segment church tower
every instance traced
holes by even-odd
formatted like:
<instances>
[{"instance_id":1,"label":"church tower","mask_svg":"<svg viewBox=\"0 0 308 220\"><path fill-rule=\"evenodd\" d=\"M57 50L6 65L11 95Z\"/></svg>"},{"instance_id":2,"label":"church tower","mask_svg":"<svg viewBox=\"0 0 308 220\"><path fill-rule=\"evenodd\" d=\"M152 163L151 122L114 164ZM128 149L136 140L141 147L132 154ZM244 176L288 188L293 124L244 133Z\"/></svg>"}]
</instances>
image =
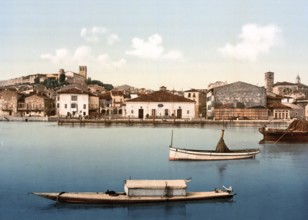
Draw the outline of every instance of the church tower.
<instances>
[{"instance_id":1,"label":"church tower","mask_svg":"<svg viewBox=\"0 0 308 220\"><path fill-rule=\"evenodd\" d=\"M296 78L296 82L297 84L301 84L301 79L299 75L299 73Z\"/></svg>"},{"instance_id":2,"label":"church tower","mask_svg":"<svg viewBox=\"0 0 308 220\"><path fill-rule=\"evenodd\" d=\"M86 80L87 78L87 66L79 66L79 74L85 77Z\"/></svg>"},{"instance_id":3,"label":"church tower","mask_svg":"<svg viewBox=\"0 0 308 220\"><path fill-rule=\"evenodd\" d=\"M266 91L271 92L273 91L274 79L274 72L266 72L265 75L265 87Z\"/></svg>"}]
</instances>

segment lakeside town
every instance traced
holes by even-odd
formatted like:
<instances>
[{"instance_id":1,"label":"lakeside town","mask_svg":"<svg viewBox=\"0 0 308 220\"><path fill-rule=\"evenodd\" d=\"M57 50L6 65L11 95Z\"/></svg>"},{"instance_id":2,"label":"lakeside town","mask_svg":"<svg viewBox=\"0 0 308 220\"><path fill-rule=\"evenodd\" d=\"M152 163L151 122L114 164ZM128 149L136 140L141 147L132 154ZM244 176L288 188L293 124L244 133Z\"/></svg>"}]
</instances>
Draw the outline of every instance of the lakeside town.
<instances>
[{"instance_id":1,"label":"lakeside town","mask_svg":"<svg viewBox=\"0 0 308 220\"><path fill-rule=\"evenodd\" d=\"M294 75L294 82L276 81L274 72L264 72L264 86L259 86L240 81L229 83L220 81L211 83L205 88L182 91L170 90L163 85L155 91L144 88L136 88L127 85L117 86L106 84L98 80L92 80L88 75L87 66L79 66L79 73L60 69L57 73L35 74L0 81L0 120L5 121L23 120L53 121L63 119L93 120L106 119L122 120L126 119L133 120L137 119L151 122L156 120L167 121L174 120L193 121L208 120L217 121L250 120L257 121L262 120L273 121L277 120L304 119L308 119L308 86L302 83L299 75Z\"/></svg>"}]
</instances>

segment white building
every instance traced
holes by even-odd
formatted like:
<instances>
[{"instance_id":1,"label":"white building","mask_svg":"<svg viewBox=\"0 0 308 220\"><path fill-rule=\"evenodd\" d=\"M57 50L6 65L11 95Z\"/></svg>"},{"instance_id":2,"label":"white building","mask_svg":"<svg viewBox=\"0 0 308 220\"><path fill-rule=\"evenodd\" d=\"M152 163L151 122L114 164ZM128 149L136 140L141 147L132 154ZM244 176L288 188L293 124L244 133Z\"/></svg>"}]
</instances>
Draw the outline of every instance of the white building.
<instances>
[{"instance_id":1,"label":"white building","mask_svg":"<svg viewBox=\"0 0 308 220\"><path fill-rule=\"evenodd\" d=\"M139 97L132 99L126 101L126 111L124 116L132 118L138 118L142 119L151 118L167 118L190 119L195 117L195 101L179 96L173 94L166 91L158 91L147 95L143 95Z\"/></svg>"},{"instance_id":2,"label":"white building","mask_svg":"<svg viewBox=\"0 0 308 220\"><path fill-rule=\"evenodd\" d=\"M76 87L68 89L59 91L58 90L57 103L57 112L58 116L66 116L77 117L81 117L89 115L89 96L88 92Z\"/></svg>"},{"instance_id":3,"label":"white building","mask_svg":"<svg viewBox=\"0 0 308 220\"><path fill-rule=\"evenodd\" d=\"M191 89L191 90L184 91L184 97L191 100L195 101L195 113L196 113L195 117L197 118L203 116L205 116L206 112L206 93L203 92L195 89Z\"/></svg>"}]
</instances>

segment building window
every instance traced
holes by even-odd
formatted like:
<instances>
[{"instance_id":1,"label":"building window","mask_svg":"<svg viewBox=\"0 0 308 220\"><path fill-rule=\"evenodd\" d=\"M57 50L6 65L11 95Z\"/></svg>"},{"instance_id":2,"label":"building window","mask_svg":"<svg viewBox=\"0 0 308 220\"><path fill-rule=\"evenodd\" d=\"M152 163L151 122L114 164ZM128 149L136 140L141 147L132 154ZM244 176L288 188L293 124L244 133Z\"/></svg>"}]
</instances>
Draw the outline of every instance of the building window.
<instances>
[{"instance_id":1,"label":"building window","mask_svg":"<svg viewBox=\"0 0 308 220\"><path fill-rule=\"evenodd\" d=\"M58 96L57 98L58 102L60 100L60 96Z\"/></svg>"},{"instance_id":2,"label":"building window","mask_svg":"<svg viewBox=\"0 0 308 220\"><path fill-rule=\"evenodd\" d=\"M85 105L84 103L83 108L86 109L86 104Z\"/></svg>"},{"instance_id":3,"label":"building window","mask_svg":"<svg viewBox=\"0 0 308 220\"><path fill-rule=\"evenodd\" d=\"M167 109L165 109L165 116L168 116L169 114L169 110Z\"/></svg>"},{"instance_id":4,"label":"building window","mask_svg":"<svg viewBox=\"0 0 308 220\"><path fill-rule=\"evenodd\" d=\"M131 114L135 113L134 112L134 110L131 110Z\"/></svg>"},{"instance_id":5,"label":"building window","mask_svg":"<svg viewBox=\"0 0 308 220\"><path fill-rule=\"evenodd\" d=\"M71 108L77 108L77 104L76 103L72 103L71 106Z\"/></svg>"},{"instance_id":6,"label":"building window","mask_svg":"<svg viewBox=\"0 0 308 220\"><path fill-rule=\"evenodd\" d=\"M77 96L73 95L72 97L71 95L71 101L77 101Z\"/></svg>"},{"instance_id":7,"label":"building window","mask_svg":"<svg viewBox=\"0 0 308 220\"><path fill-rule=\"evenodd\" d=\"M189 110L187 110L187 114L190 114Z\"/></svg>"},{"instance_id":8,"label":"building window","mask_svg":"<svg viewBox=\"0 0 308 220\"><path fill-rule=\"evenodd\" d=\"M191 93L188 93L188 97L190 98L191 97Z\"/></svg>"},{"instance_id":9,"label":"building window","mask_svg":"<svg viewBox=\"0 0 308 220\"><path fill-rule=\"evenodd\" d=\"M57 108L59 108L60 107L58 102L57 104Z\"/></svg>"},{"instance_id":10,"label":"building window","mask_svg":"<svg viewBox=\"0 0 308 220\"><path fill-rule=\"evenodd\" d=\"M65 104L64 108L66 109L67 108L67 104Z\"/></svg>"}]
</instances>

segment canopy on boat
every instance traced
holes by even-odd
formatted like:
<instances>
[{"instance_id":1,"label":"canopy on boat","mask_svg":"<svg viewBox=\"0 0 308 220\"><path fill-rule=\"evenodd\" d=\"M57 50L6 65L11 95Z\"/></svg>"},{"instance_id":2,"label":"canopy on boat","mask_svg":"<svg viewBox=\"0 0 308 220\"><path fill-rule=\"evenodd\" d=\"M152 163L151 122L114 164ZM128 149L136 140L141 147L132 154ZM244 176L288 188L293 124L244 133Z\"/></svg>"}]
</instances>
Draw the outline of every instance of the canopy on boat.
<instances>
[{"instance_id":1,"label":"canopy on boat","mask_svg":"<svg viewBox=\"0 0 308 220\"><path fill-rule=\"evenodd\" d=\"M225 143L223 138L224 134L224 130L222 130L222 134L220 139L217 144L216 148L216 152L222 153L226 152L230 152L229 148L227 147Z\"/></svg>"},{"instance_id":2,"label":"canopy on boat","mask_svg":"<svg viewBox=\"0 0 308 220\"><path fill-rule=\"evenodd\" d=\"M308 121L304 120L295 120L288 126L287 130L302 131L308 131Z\"/></svg>"},{"instance_id":3,"label":"canopy on boat","mask_svg":"<svg viewBox=\"0 0 308 220\"><path fill-rule=\"evenodd\" d=\"M169 188L180 189L186 189L187 187L187 180L180 179L178 180L126 180L125 183L126 187L132 189L165 189L167 185Z\"/></svg>"}]
</instances>

